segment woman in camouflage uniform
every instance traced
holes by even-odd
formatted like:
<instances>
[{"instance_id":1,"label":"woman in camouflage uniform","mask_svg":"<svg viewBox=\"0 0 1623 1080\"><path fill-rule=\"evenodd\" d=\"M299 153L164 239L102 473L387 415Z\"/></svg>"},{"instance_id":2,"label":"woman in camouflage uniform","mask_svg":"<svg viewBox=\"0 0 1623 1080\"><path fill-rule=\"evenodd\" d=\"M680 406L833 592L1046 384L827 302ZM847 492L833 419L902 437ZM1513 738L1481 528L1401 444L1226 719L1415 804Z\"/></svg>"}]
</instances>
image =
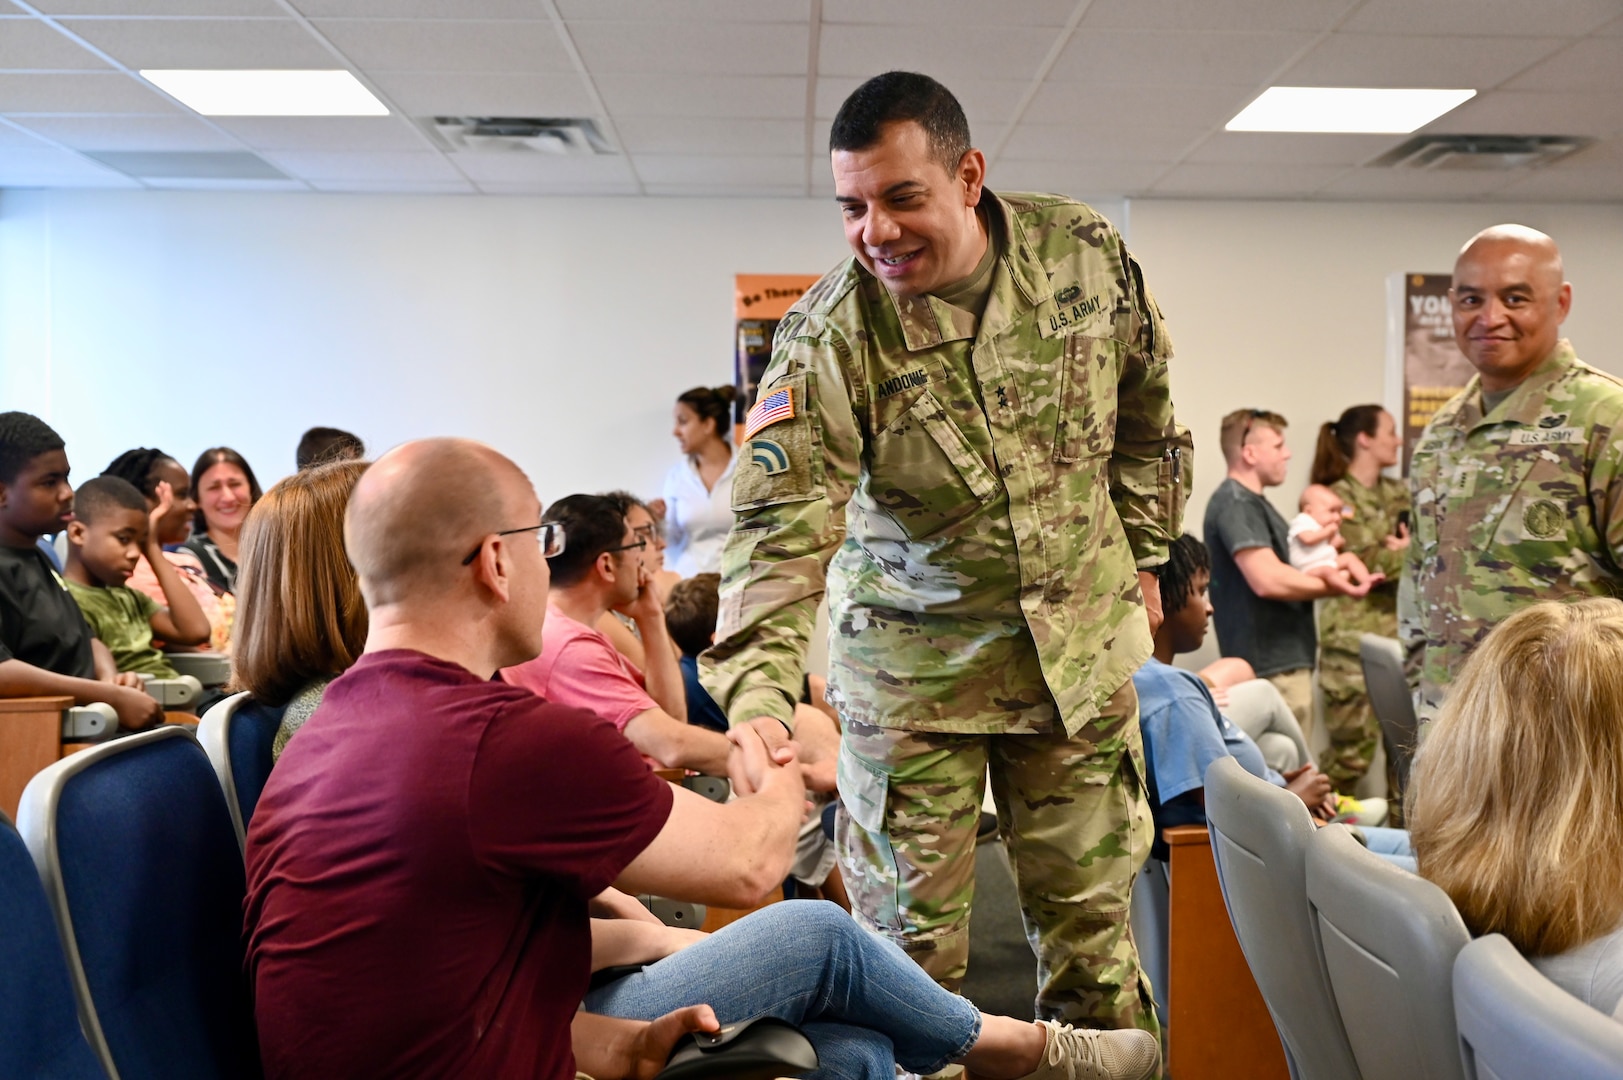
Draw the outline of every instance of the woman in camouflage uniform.
<instances>
[{"instance_id":1,"label":"woman in camouflage uniform","mask_svg":"<svg viewBox=\"0 0 1623 1080\"><path fill-rule=\"evenodd\" d=\"M1388 579L1363 598L1333 596L1322 602L1319 630L1319 672L1330 744L1320 765L1340 792L1349 795L1368 768L1379 738L1379 728L1365 692L1359 649L1360 635L1365 632L1397 637L1396 596L1410 530L1399 518L1409 510L1410 500L1406 483L1382 475L1382 469L1398 464L1400 441L1392 415L1376 404L1349 407L1337 421L1321 425L1312 471L1312 482L1329 486L1345 503L1347 513L1340 530L1346 542L1344 550L1358 555L1373 572L1384 573Z\"/></svg>"}]
</instances>

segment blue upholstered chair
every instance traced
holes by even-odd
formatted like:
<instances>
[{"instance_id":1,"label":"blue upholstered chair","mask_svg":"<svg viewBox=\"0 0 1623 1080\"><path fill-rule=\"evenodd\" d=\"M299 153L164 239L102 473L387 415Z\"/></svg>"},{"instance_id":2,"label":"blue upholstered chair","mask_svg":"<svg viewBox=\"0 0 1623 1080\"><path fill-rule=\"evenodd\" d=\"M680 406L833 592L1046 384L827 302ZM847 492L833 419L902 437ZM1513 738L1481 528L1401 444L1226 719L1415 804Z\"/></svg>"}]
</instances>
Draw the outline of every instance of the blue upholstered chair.
<instances>
[{"instance_id":1,"label":"blue upholstered chair","mask_svg":"<svg viewBox=\"0 0 1623 1080\"><path fill-rule=\"evenodd\" d=\"M198 738L214 769L225 797L241 851L245 851L246 831L272 768L272 745L286 708L258 704L244 691L224 699L206 713L198 727Z\"/></svg>"},{"instance_id":2,"label":"blue upholstered chair","mask_svg":"<svg viewBox=\"0 0 1623 1080\"><path fill-rule=\"evenodd\" d=\"M104 1080L106 1075L80 1029L77 1005L56 925L30 854L8 818L0 812L0 1077L37 1078L44 1080Z\"/></svg>"},{"instance_id":3,"label":"blue upholstered chair","mask_svg":"<svg viewBox=\"0 0 1623 1080\"><path fill-rule=\"evenodd\" d=\"M166 726L84 750L41 771L24 790L17 823L42 879L64 946L86 1036L109 1073L120 1080L251 1078L261 1073L248 984L243 969L242 911L245 889L243 866L220 785L194 735L178 726Z\"/></svg>"}]
</instances>

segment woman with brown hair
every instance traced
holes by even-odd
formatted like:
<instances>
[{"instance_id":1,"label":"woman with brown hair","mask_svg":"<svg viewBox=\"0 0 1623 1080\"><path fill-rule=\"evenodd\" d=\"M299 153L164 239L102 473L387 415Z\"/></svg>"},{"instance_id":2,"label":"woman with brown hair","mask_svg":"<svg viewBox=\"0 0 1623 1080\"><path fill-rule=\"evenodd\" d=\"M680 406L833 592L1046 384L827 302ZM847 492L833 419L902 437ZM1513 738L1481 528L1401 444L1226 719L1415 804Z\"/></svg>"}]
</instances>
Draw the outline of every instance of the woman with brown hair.
<instances>
[{"instance_id":1,"label":"woman with brown hair","mask_svg":"<svg viewBox=\"0 0 1623 1080\"><path fill-rule=\"evenodd\" d=\"M222 592L235 593L241 530L253 505L262 495L259 483L247 461L236 451L228 447L213 447L203 452L197 459L191 472L191 489L196 508L191 525L191 534L184 546L198 557L211 583Z\"/></svg>"},{"instance_id":2,"label":"woman with brown hair","mask_svg":"<svg viewBox=\"0 0 1623 1080\"><path fill-rule=\"evenodd\" d=\"M731 491L735 456L730 442L732 405L736 391L731 385L712 388L697 387L679 395L674 410L674 433L684 457L667 472L661 498L652 509L663 518L668 546L667 563L680 577L720 570L721 549L732 526Z\"/></svg>"},{"instance_id":3,"label":"woman with brown hair","mask_svg":"<svg viewBox=\"0 0 1623 1080\"><path fill-rule=\"evenodd\" d=\"M328 683L358 660L365 646L369 618L342 540L344 517L349 498L367 463L350 461L308 469L280 481L256 503L243 528L240 549L232 689L249 691L257 702L287 707L273 745L273 758L279 758L289 739L315 710Z\"/></svg>"},{"instance_id":4,"label":"woman with brown hair","mask_svg":"<svg viewBox=\"0 0 1623 1080\"><path fill-rule=\"evenodd\" d=\"M1502 933L1550 979L1599 1010L1623 1020L1623 723L1623 602L1608 597L1539 604L1518 611L1494 629L1466 662L1413 762L1407 817L1419 872L1450 895L1472 934Z\"/></svg>"},{"instance_id":5,"label":"woman with brown hair","mask_svg":"<svg viewBox=\"0 0 1623 1080\"><path fill-rule=\"evenodd\" d=\"M1367 697L1362 674L1359 638L1366 632L1392 637L1397 635L1396 596L1409 536L1406 520L1410 502L1406 483L1384 476L1381 471L1398 463L1401 444L1392 415L1378 405L1359 405L1346 409L1338 420L1321 425L1310 481L1330 488L1345 504L1339 535L1346 541L1343 551L1357 556L1371 572L1384 574L1387 579L1361 598L1334 594L1324 601L1319 616L1319 673L1330 745L1320 765L1341 794L1351 795L1370 764L1381 734Z\"/></svg>"}]
</instances>

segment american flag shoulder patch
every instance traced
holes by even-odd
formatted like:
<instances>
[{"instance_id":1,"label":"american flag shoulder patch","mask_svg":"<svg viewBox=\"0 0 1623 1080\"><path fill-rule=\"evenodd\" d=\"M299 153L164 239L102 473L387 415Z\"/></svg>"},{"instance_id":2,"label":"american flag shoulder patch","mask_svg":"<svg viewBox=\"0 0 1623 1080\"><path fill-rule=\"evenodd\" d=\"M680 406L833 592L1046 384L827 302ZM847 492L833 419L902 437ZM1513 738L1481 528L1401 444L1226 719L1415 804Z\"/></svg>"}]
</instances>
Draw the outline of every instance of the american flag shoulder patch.
<instances>
[{"instance_id":1,"label":"american flag shoulder patch","mask_svg":"<svg viewBox=\"0 0 1623 1080\"><path fill-rule=\"evenodd\" d=\"M792 391L790 388L784 388L760 399L746 417L744 439L748 439L761 430L780 421L793 418L796 414Z\"/></svg>"}]
</instances>

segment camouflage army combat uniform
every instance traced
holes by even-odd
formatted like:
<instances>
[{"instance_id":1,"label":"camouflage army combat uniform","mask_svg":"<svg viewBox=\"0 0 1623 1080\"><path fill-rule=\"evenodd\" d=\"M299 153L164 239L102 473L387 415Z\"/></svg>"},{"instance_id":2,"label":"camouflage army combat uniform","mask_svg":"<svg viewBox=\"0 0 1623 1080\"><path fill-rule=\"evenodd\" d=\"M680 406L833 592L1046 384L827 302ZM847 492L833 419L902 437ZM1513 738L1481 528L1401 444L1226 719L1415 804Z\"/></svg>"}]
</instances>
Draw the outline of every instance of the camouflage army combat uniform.
<instances>
[{"instance_id":1,"label":"camouflage army combat uniform","mask_svg":"<svg viewBox=\"0 0 1623 1080\"><path fill-rule=\"evenodd\" d=\"M1571 596L1623 594L1623 440L1614 439L1614 428L1623 418L1623 382L1580 362L1565 339L1541 365L1485 418L1478 378L1438 412L1419 439L1410 467L1415 530L1400 598L1400 630L1422 721L1432 719L1467 655L1499 621L1528 603Z\"/></svg>"},{"instance_id":2,"label":"camouflage army combat uniform","mask_svg":"<svg viewBox=\"0 0 1623 1080\"><path fill-rule=\"evenodd\" d=\"M1367 772L1381 733L1365 691L1360 654L1360 636L1366 632L1395 638L1397 631L1396 599L1405 553L1386 549L1383 539L1396 534L1399 514L1411 506L1406 482L1382 476L1371 489L1349 475L1330 486L1351 513L1340 525L1346 551L1357 555L1371 571L1385 574L1387 580L1361 599L1335 594L1322 603L1319 614L1319 679L1325 702L1325 719L1330 742L1321 767L1343 794L1351 794L1359 779Z\"/></svg>"},{"instance_id":3,"label":"camouflage army combat uniform","mask_svg":"<svg viewBox=\"0 0 1623 1080\"><path fill-rule=\"evenodd\" d=\"M705 683L735 724L765 714L788 720L825 575L831 615L829 698L842 714L840 853L849 891L863 924L898 941L942 984L955 989L966 970L976 828L987 765L1039 964L1039 1011L1104 1026L1157 1026L1127 924L1130 886L1152 839L1132 674L1152 651L1135 568L1158 566L1181 523L1185 434L1175 425L1166 372L1170 346L1157 309L1113 227L1081 204L1052 196L986 195L981 204L998 257L980 318L932 296L895 298L853 259L824 277L780 323L761 400L787 390L792 411L744 439L732 491L738 519L725 549L717 644L706 657Z\"/></svg>"}]
</instances>

